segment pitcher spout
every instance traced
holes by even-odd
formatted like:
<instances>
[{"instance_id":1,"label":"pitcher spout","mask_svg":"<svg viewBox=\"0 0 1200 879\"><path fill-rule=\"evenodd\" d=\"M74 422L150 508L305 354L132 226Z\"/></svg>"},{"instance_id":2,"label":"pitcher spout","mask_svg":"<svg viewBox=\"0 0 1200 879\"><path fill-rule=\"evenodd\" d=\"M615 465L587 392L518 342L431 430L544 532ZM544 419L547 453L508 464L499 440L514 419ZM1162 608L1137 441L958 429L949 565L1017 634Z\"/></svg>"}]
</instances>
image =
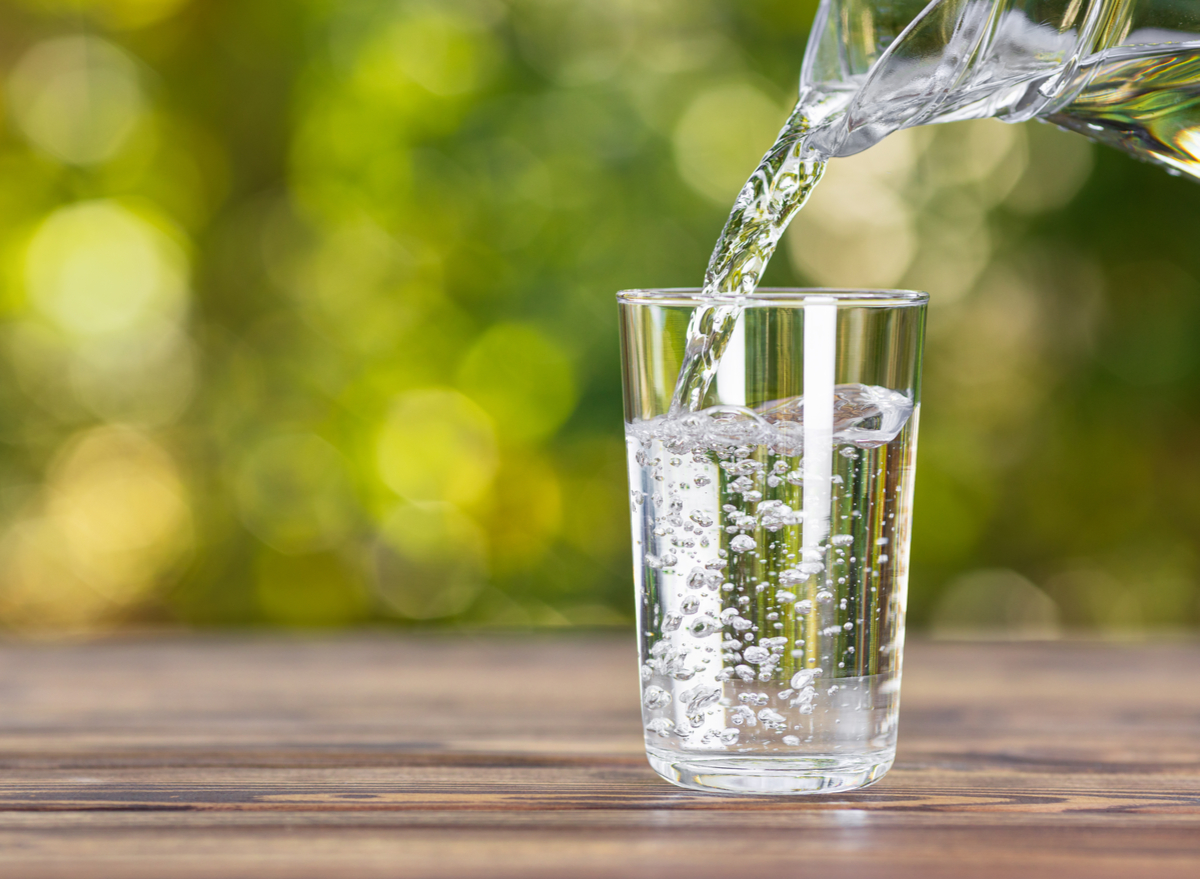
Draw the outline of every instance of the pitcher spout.
<instances>
[{"instance_id":1,"label":"pitcher spout","mask_svg":"<svg viewBox=\"0 0 1200 879\"><path fill-rule=\"evenodd\" d=\"M1190 153L1190 144L1200 143L1200 118L1188 107L1200 89L1195 60L1200 57L1200 5L1164 0L935 0L928 2L867 0L822 0L802 68L801 93L816 123L807 145L826 158L851 155L868 148L901 128L968 119L995 117L1010 122L1046 119L1145 158L1200 177L1200 158Z\"/></svg>"}]
</instances>

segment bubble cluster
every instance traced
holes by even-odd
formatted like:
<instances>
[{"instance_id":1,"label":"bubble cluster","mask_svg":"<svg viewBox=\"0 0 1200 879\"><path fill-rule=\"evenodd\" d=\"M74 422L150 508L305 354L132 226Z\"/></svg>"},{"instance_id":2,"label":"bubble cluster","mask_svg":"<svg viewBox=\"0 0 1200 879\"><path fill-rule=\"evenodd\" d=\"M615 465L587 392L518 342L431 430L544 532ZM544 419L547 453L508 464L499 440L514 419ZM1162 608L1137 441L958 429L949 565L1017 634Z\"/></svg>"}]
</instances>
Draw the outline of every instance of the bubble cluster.
<instances>
[{"instance_id":1,"label":"bubble cluster","mask_svg":"<svg viewBox=\"0 0 1200 879\"><path fill-rule=\"evenodd\" d=\"M805 490L802 399L773 401L754 410L724 405L676 418L661 418L629 425L631 505L641 559L639 582L644 641L641 672L646 730L655 747L687 751L798 752L867 726L883 728L892 708L875 690L894 673L895 614L884 613L895 591L896 569L885 550L896 556L896 511L907 495L897 489L911 470L911 447L902 431L912 412L911 402L899 392L859 385L839 385L832 474L825 492L831 506L827 521L806 522Z\"/></svg>"}]
</instances>

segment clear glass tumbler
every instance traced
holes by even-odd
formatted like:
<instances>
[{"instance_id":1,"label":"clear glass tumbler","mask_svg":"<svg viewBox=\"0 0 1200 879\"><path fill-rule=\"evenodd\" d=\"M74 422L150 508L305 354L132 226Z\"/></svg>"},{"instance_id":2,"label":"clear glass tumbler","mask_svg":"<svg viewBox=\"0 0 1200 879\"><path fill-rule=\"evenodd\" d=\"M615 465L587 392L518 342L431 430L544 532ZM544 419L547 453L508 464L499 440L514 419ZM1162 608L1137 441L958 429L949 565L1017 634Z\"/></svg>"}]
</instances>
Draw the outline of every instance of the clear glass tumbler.
<instances>
[{"instance_id":1,"label":"clear glass tumbler","mask_svg":"<svg viewBox=\"0 0 1200 879\"><path fill-rule=\"evenodd\" d=\"M665 779L685 787L726 792L800 794L854 789L879 780L895 755L926 294L906 291L763 289L750 296L712 300L695 290L636 290L619 293L643 717L649 763ZM671 407L691 327L707 326L703 309L736 308L736 319L693 412Z\"/></svg>"}]
</instances>

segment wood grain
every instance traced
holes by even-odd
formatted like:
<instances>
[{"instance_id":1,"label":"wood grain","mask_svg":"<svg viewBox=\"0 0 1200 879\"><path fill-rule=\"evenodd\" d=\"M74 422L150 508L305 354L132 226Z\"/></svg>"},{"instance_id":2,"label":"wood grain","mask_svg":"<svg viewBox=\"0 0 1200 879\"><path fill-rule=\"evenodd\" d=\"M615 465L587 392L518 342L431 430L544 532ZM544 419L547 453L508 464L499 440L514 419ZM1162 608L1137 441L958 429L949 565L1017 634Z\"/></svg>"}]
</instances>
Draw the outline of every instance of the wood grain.
<instances>
[{"instance_id":1,"label":"wood grain","mask_svg":"<svg viewBox=\"0 0 1200 879\"><path fill-rule=\"evenodd\" d=\"M783 799L691 794L656 779L643 758L631 637L445 637L369 635L338 639L225 638L147 639L72 645L0 644L0 877L143 877L754 877L1200 877L1200 646L1194 644L913 644L907 652L899 761L883 783L849 796Z\"/></svg>"}]
</instances>

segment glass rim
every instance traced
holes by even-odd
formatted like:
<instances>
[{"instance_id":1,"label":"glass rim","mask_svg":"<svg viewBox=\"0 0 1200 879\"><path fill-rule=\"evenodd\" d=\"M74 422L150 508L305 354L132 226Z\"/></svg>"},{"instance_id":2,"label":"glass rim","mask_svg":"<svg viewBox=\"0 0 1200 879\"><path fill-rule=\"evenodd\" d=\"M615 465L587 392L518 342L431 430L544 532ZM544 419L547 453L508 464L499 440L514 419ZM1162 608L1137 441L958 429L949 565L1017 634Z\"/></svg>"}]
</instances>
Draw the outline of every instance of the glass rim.
<instances>
[{"instance_id":1,"label":"glass rim","mask_svg":"<svg viewBox=\"0 0 1200 879\"><path fill-rule=\"evenodd\" d=\"M758 287L754 293L706 295L702 288L660 288L630 289L619 291L616 295L620 303L651 305L741 305L751 307L801 307L810 299L832 300L838 308L857 307L889 307L894 308L923 306L929 301L929 293L905 289L773 287Z\"/></svg>"}]
</instances>

